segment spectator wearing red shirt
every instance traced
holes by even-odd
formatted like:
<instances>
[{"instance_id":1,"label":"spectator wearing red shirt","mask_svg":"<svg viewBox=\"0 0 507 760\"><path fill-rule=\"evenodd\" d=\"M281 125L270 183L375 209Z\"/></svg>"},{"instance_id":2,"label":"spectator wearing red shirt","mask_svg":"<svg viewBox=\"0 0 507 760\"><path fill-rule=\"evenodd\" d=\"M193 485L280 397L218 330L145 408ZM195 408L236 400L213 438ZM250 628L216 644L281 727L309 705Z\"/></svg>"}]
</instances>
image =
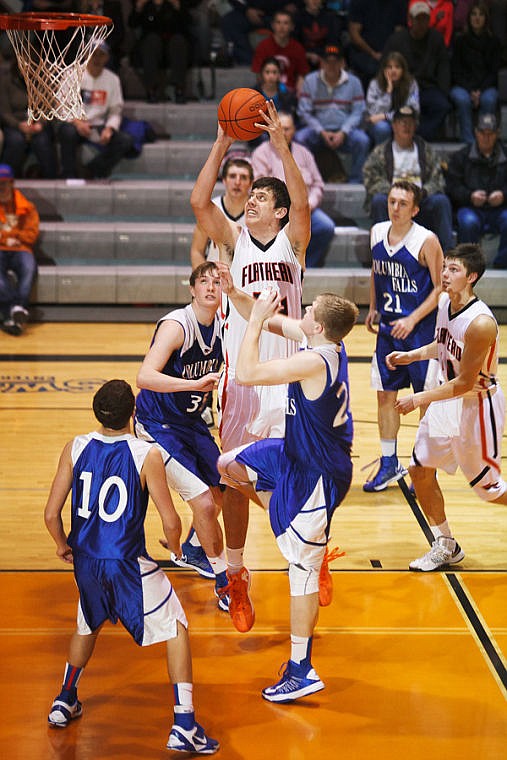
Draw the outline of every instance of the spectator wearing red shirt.
<instances>
[{"instance_id":1,"label":"spectator wearing red shirt","mask_svg":"<svg viewBox=\"0 0 507 760\"><path fill-rule=\"evenodd\" d=\"M255 49L251 69L254 73L259 74L265 59L269 57L274 57L280 62L281 72L281 81L289 88L299 92L305 75L309 72L309 65L307 61L305 48L297 40L292 37L294 26L292 15L289 11L280 10L275 13L272 22L272 33L260 42Z\"/></svg>"}]
</instances>

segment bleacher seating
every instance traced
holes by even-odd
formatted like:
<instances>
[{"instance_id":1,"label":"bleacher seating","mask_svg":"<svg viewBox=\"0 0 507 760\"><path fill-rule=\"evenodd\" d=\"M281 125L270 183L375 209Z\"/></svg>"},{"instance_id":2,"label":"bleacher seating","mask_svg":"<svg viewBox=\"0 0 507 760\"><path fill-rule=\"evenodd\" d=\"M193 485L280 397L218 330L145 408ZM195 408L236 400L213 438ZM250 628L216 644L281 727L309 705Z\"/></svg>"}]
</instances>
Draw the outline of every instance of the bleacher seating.
<instances>
[{"instance_id":1,"label":"bleacher seating","mask_svg":"<svg viewBox=\"0 0 507 760\"><path fill-rule=\"evenodd\" d=\"M194 222L189 200L194 181L211 147L216 128L216 102L191 102L185 105L147 104L140 100L126 100L125 114L131 118L148 120L160 138L155 143L145 145L139 158L122 160L109 181L68 181L18 180L17 185L37 206L41 215L40 270L33 302L40 304L174 304L188 302L189 249ZM357 225L338 228L324 269L307 270L304 282L304 298L307 303L320 291L331 289L354 300L361 306L367 306L369 299L369 221L363 209L364 187L357 185L327 184L322 207L332 216L353 218ZM251 73L246 69L217 69L216 76L216 99L233 87L251 84ZM481 285L492 305L504 305L507 279L502 272L491 271L486 274ZM443 143L436 147L444 159L448 152L459 147L459 143ZM204 78L212 76L207 68L200 73Z\"/></svg>"}]
</instances>

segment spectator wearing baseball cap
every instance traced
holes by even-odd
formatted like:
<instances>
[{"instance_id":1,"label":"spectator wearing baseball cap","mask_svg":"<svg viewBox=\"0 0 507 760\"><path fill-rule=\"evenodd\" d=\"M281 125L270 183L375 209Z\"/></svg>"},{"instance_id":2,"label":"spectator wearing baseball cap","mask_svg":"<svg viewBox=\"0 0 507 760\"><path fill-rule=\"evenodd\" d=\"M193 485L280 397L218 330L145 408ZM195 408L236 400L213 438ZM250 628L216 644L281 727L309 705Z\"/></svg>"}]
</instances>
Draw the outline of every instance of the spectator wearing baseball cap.
<instances>
[{"instance_id":1,"label":"spectator wearing baseball cap","mask_svg":"<svg viewBox=\"0 0 507 760\"><path fill-rule=\"evenodd\" d=\"M451 106L448 97L451 81L450 64L449 55L443 38L440 32L430 26L430 8L428 2L415 2L409 9L409 27L394 32L387 41L384 52L397 51L405 57L410 72L415 78L419 88L420 114L418 130L419 135L428 141L437 140Z\"/></svg>"},{"instance_id":2,"label":"spectator wearing baseball cap","mask_svg":"<svg viewBox=\"0 0 507 760\"><path fill-rule=\"evenodd\" d=\"M409 23L411 23L411 19L421 14L428 15L430 26L441 33L447 48L449 49L452 39L454 24L454 4L452 0L422 0L411 0L408 11L409 15Z\"/></svg>"},{"instance_id":3,"label":"spectator wearing baseball cap","mask_svg":"<svg viewBox=\"0 0 507 760\"><path fill-rule=\"evenodd\" d=\"M444 251L452 246L453 241L452 226L452 210L450 200L445 194L445 181L439 159L429 144L416 134L418 113L412 106L404 105L394 113L392 121L393 138L376 147L368 157L364 166L363 175L366 192L365 208L369 212L374 224L388 219L387 199L392 183L398 180L408 180L422 189L422 196L418 214L414 217L414 221L435 233Z\"/></svg>"},{"instance_id":4,"label":"spectator wearing baseball cap","mask_svg":"<svg viewBox=\"0 0 507 760\"><path fill-rule=\"evenodd\" d=\"M340 153L344 152L351 156L349 183L362 183L362 168L369 149L369 138L361 126L365 109L364 93L360 80L353 74L345 70L345 65L343 49L337 45L330 45L325 47L322 57L321 69L310 73L305 77L298 104L298 115L302 128L296 133L295 141L301 143L315 155L320 150L324 148Z\"/></svg>"},{"instance_id":5,"label":"spectator wearing baseball cap","mask_svg":"<svg viewBox=\"0 0 507 760\"><path fill-rule=\"evenodd\" d=\"M507 269L507 150L500 138L498 121L495 114L481 114L478 120L473 143L452 154L447 173L447 191L456 212L458 239L459 243L471 242L479 243L482 235L487 232L500 235L498 250L492 264L494 268Z\"/></svg>"},{"instance_id":6,"label":"spectator wearing baseball cap","mask_svg":"<svg viewBox=\"0 0 507 760\"><path fill-rule=\"evenodd\" d=\"M10 165L0 163L0 328L9 334L16 336L20 336L29 316L28 308L31 291L37 272L37 267L33 251L39 232L39 215L34 205L18 190L14 188L14 172ZM14 277L14 283L11 277L11 273Z\"/></svg>"}]
</instances>

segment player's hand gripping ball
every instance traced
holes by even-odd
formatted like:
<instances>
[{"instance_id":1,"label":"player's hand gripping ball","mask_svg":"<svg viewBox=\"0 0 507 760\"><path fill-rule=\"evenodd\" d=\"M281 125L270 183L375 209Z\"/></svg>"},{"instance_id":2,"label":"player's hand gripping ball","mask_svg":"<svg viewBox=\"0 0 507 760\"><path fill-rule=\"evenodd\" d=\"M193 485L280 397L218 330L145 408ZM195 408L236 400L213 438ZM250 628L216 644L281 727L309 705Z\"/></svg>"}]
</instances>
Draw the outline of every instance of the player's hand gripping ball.
<instances>
[{"instance_id":1,"label":"player's hand gripping ball","mask_svg":"<svg viewBox=\"0 0 507 760\"><path fill-rule=\"evenodd\" d=\"M236 88L225 94L218 106L218 120L225 134L238 140L247 141L251 140L262 134L263 130L254 126L256 122L262 122L262 118L259 113L259 109L266 111L266 99L260 92L250 88Z\"/></svg>"}]
</instances>

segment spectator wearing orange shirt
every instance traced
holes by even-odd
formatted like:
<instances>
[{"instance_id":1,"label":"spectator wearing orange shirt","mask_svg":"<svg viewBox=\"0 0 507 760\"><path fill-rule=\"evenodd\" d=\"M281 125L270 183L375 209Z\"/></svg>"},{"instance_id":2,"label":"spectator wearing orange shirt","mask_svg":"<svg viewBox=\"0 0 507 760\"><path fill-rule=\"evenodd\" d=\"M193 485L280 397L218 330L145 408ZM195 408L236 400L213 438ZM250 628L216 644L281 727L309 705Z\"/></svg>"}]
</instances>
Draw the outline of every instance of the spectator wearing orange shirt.
<instances>
[{"instance_id":1,"label":"spectator wearing orange shirt","mask_svg":"<svg viewBox=\"0 0 507 760\"><path fill-rule=\"evenodd\" d=\"M0 164L0 328L9 334L19 336L22 332L29 315L28 309L31 290L37 273L37 266L33 252L33 248L39 233L39 215L34 205L24 197L20 191L14 188L14 172L8 164ZM10 271L14 274L16 282L14 284L9 276Z\"/></svg>"}]
</instances>

